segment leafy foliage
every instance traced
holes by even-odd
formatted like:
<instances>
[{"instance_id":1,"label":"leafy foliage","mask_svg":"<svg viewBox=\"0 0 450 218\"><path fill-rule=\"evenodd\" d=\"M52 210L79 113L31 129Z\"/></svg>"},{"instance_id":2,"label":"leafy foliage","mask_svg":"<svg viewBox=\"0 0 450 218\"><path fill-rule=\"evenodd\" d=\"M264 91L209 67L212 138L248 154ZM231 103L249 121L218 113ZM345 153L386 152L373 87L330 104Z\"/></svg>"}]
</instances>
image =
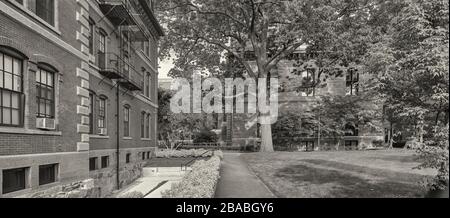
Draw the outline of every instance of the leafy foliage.
<instances>
[{"instance_id":1,"label":"leafy foliage","mask_svg":"<svg viewBox=\"0 0 450 218\"><path fill-rule=\"evenodd\" d=\"M222 154L219 152L214 156L210 159L206 161L202 160L195 162L192 167L192 171L187 174L182 180L181 182L173 184L170 189L162 193L163 198L213 198L215 193L216 187L220 176L219 172L221 163L221 158Z\"/></svg>"},{"instance_id":2,"label":"leafy foliage","mask_svg":"<svg viewBox=\"0 0 450 218\"><path fill-rule=\"evenodd\" d=\"M384 2L380 0L339 0L335 1L317 0L298 0L284 1L262 0L168 0L159 3L160 19L166 28L167 36L162 44L162 57L176 55L175 68L170 72L173 77L189 77L195 70L206 71L213 75L224 74L227 68L225 63L229 60L238 61L244 72L244 76L256 78L267 78L269 72L275 69L280 61L284 59L304 45L308 45L307 52L316 54L317 64L323 74L334 73L336 66L345 66L356 65L368 47L368 42L372 42L379 34L372 31L367 26L376 26L378 16L373 16L378 10L378 5ZM262 125L262 151L273 151L270 125ZM253 58L249 62L248 57L249 52Z\"/></svg>"},{"instance_id":3,"label":"leafy foliage","mask_svg":"<svg viewBox=\"0 0 450 218\"><path fill-rule=\"evenodd\" d=\"M206 129L203 129L199 132L195 134L194 139L194 143L214 143L218 141L218 137L217 134L210 130L205 128Z\"/></svg>"},{"instance_id":4,"label":"leafy foliage","mask_svg":"<svg viewBox=\"0 0 450 218\"><path fill-rule=\"evenodd\" d=\"M377 81L375 87L385 100L386 119L393 123L401 125L402 131L412 126L412 135L415 139L415 146L425 161L420 167L434 168L440 170L437 178L429 183L433 188L437 187L442 188L443 183L448 183L448 136L448 124L449 116L448 112L449 106L449 67L449 21L448 13L449 6L447 1L433 0L429 1L419 0L411 0L405 2L398 12L390 15L389 23L383 36L380 41L372 45L365 61L366 70L374 75Z\"/></svg>"},{"instance_id":5,"label":"leafy foliage","mask_svg":"<svg viewBox=\"0 0 450 218\"><path fill-rule=\"evenodd\" d=\"M170 100L173 96L172 92L160 89L158 92L159 97L158 99L159 103L158 118L158 125L160 136L160 140L165 142L167 148L175 149L181 146L181 140L188 140L192 138L194 132L198 132L203 125L204 120L201 114L175 114L171 112L170 107Z\"/></svg>"}]
</instances>

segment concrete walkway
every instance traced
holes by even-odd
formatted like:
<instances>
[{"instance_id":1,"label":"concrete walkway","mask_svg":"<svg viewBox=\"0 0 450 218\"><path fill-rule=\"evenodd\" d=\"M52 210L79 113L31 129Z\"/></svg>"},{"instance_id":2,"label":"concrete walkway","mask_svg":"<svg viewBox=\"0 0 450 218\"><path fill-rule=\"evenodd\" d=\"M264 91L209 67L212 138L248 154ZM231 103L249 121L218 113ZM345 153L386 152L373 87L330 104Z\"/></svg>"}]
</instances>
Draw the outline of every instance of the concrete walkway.
<instances>
[{"instance_id":1,"label":"concrete walkway","mask_svg":"<svg viewBox=\"0 0 450 218\"><path fill-rule=\"evenodd\" d=\"M276 197L258 177L251 171L246 163L242 159L242 154L238 153L224 153L224 158L220 174L221 177L218 184L215 197L218 198L274 198Z\"/></svg>"}]
</instances>

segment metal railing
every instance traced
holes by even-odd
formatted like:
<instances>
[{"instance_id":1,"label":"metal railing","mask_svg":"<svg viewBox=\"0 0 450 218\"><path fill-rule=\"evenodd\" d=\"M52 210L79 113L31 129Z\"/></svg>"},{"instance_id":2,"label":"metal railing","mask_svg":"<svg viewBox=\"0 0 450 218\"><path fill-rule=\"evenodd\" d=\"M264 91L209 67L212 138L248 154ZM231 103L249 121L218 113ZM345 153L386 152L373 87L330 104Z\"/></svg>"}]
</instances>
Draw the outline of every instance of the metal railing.
<instances>
[{"instance_id":1,"label":"metal railing","mask_svg":"<svg viewBox=\"0 0 450 218\"><path fill-rule=\"evenodd\" d=\"M188 162L181 164L181 170L183 171L187 171L188 167L192 165L196 161L202 158L204 158L204 156L210 152L211 152L211 156L214 155L214 150L208 150L206 151L200 155L191 160L188 161Z\"/></svg>"}]
</instances>

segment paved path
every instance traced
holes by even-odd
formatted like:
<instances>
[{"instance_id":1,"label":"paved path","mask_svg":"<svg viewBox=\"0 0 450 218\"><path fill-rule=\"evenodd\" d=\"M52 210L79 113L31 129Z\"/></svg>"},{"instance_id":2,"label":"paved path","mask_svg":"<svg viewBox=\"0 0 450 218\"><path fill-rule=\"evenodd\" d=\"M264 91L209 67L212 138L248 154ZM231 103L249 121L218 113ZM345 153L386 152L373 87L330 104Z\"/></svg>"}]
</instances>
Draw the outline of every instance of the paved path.
<instances>
[{"instance_id":1,"label":"paved path","mask_svg":"<svg viewBox=\"0 0 450 218\"><path fill-rule=\"evenodd\" d=\"M242 154L236 153L224 153L224 159L220 173L221 177L218 184L215 197L218 198L276 198L271 192L253 172L249 168L247 164L242 159Z\"/></svg>"}]
</instances>

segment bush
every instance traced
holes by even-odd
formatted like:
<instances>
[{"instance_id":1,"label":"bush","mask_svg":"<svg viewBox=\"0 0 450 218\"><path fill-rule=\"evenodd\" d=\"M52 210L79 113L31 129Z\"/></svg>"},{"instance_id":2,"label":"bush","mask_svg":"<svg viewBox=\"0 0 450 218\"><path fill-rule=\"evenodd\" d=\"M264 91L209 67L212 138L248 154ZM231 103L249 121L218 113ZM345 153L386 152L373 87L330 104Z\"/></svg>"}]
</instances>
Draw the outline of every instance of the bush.
<instances>
[{"instance_id":1,"label":"bush","mask_svg":"<svg viewBox=\"0 0 450 218\"><path fill-rule=\"evenodd\" d=\"M194 142L195 144L202 143L215 143L218 141L218 137L217 134L212 131L207 129L204 129L194 135Z\"/></svg>"},{"instance_id":2,"label":"bush","mask_svg":"<svg viewBox=\"0 0 450 218\"><path fill-rule=\"evenodd\" d=\"M213 152L206 152L208 151L204 149L200 149L180 150L176 150L166 149L164 150L160 150L156 151L156 154L155 154L157 158L180 158L195 157L193 158L202 157L211 157L213 154Z\"/></svg>"},{"instance_id":3,"label":"bush","mask_svg":"<svg viewBox=\"0 0 450 218\"><path fill-rule=\"evenodd\" d=\"M197 161L192 167L192 171L185 176L180 182L172 185L171 189L168 190L162 193L162 198L213 198L215 193L216 188L220 175L219 173L221 161L221 157L223 156L222 152L217 151L213 157L206 161L204 160Z\"/></svg>"},{"instance_id":4,"label":"bush","mask_svg":"<svg viewBox=\"0 0 450 218\"><path fill-rule=\"evenodd\" d=\"M380 147L383 147L385 145L384 140L375 140L371 143L375 146L373 147L378 147L376 148Z\"/></svg>"}]
</instances>

